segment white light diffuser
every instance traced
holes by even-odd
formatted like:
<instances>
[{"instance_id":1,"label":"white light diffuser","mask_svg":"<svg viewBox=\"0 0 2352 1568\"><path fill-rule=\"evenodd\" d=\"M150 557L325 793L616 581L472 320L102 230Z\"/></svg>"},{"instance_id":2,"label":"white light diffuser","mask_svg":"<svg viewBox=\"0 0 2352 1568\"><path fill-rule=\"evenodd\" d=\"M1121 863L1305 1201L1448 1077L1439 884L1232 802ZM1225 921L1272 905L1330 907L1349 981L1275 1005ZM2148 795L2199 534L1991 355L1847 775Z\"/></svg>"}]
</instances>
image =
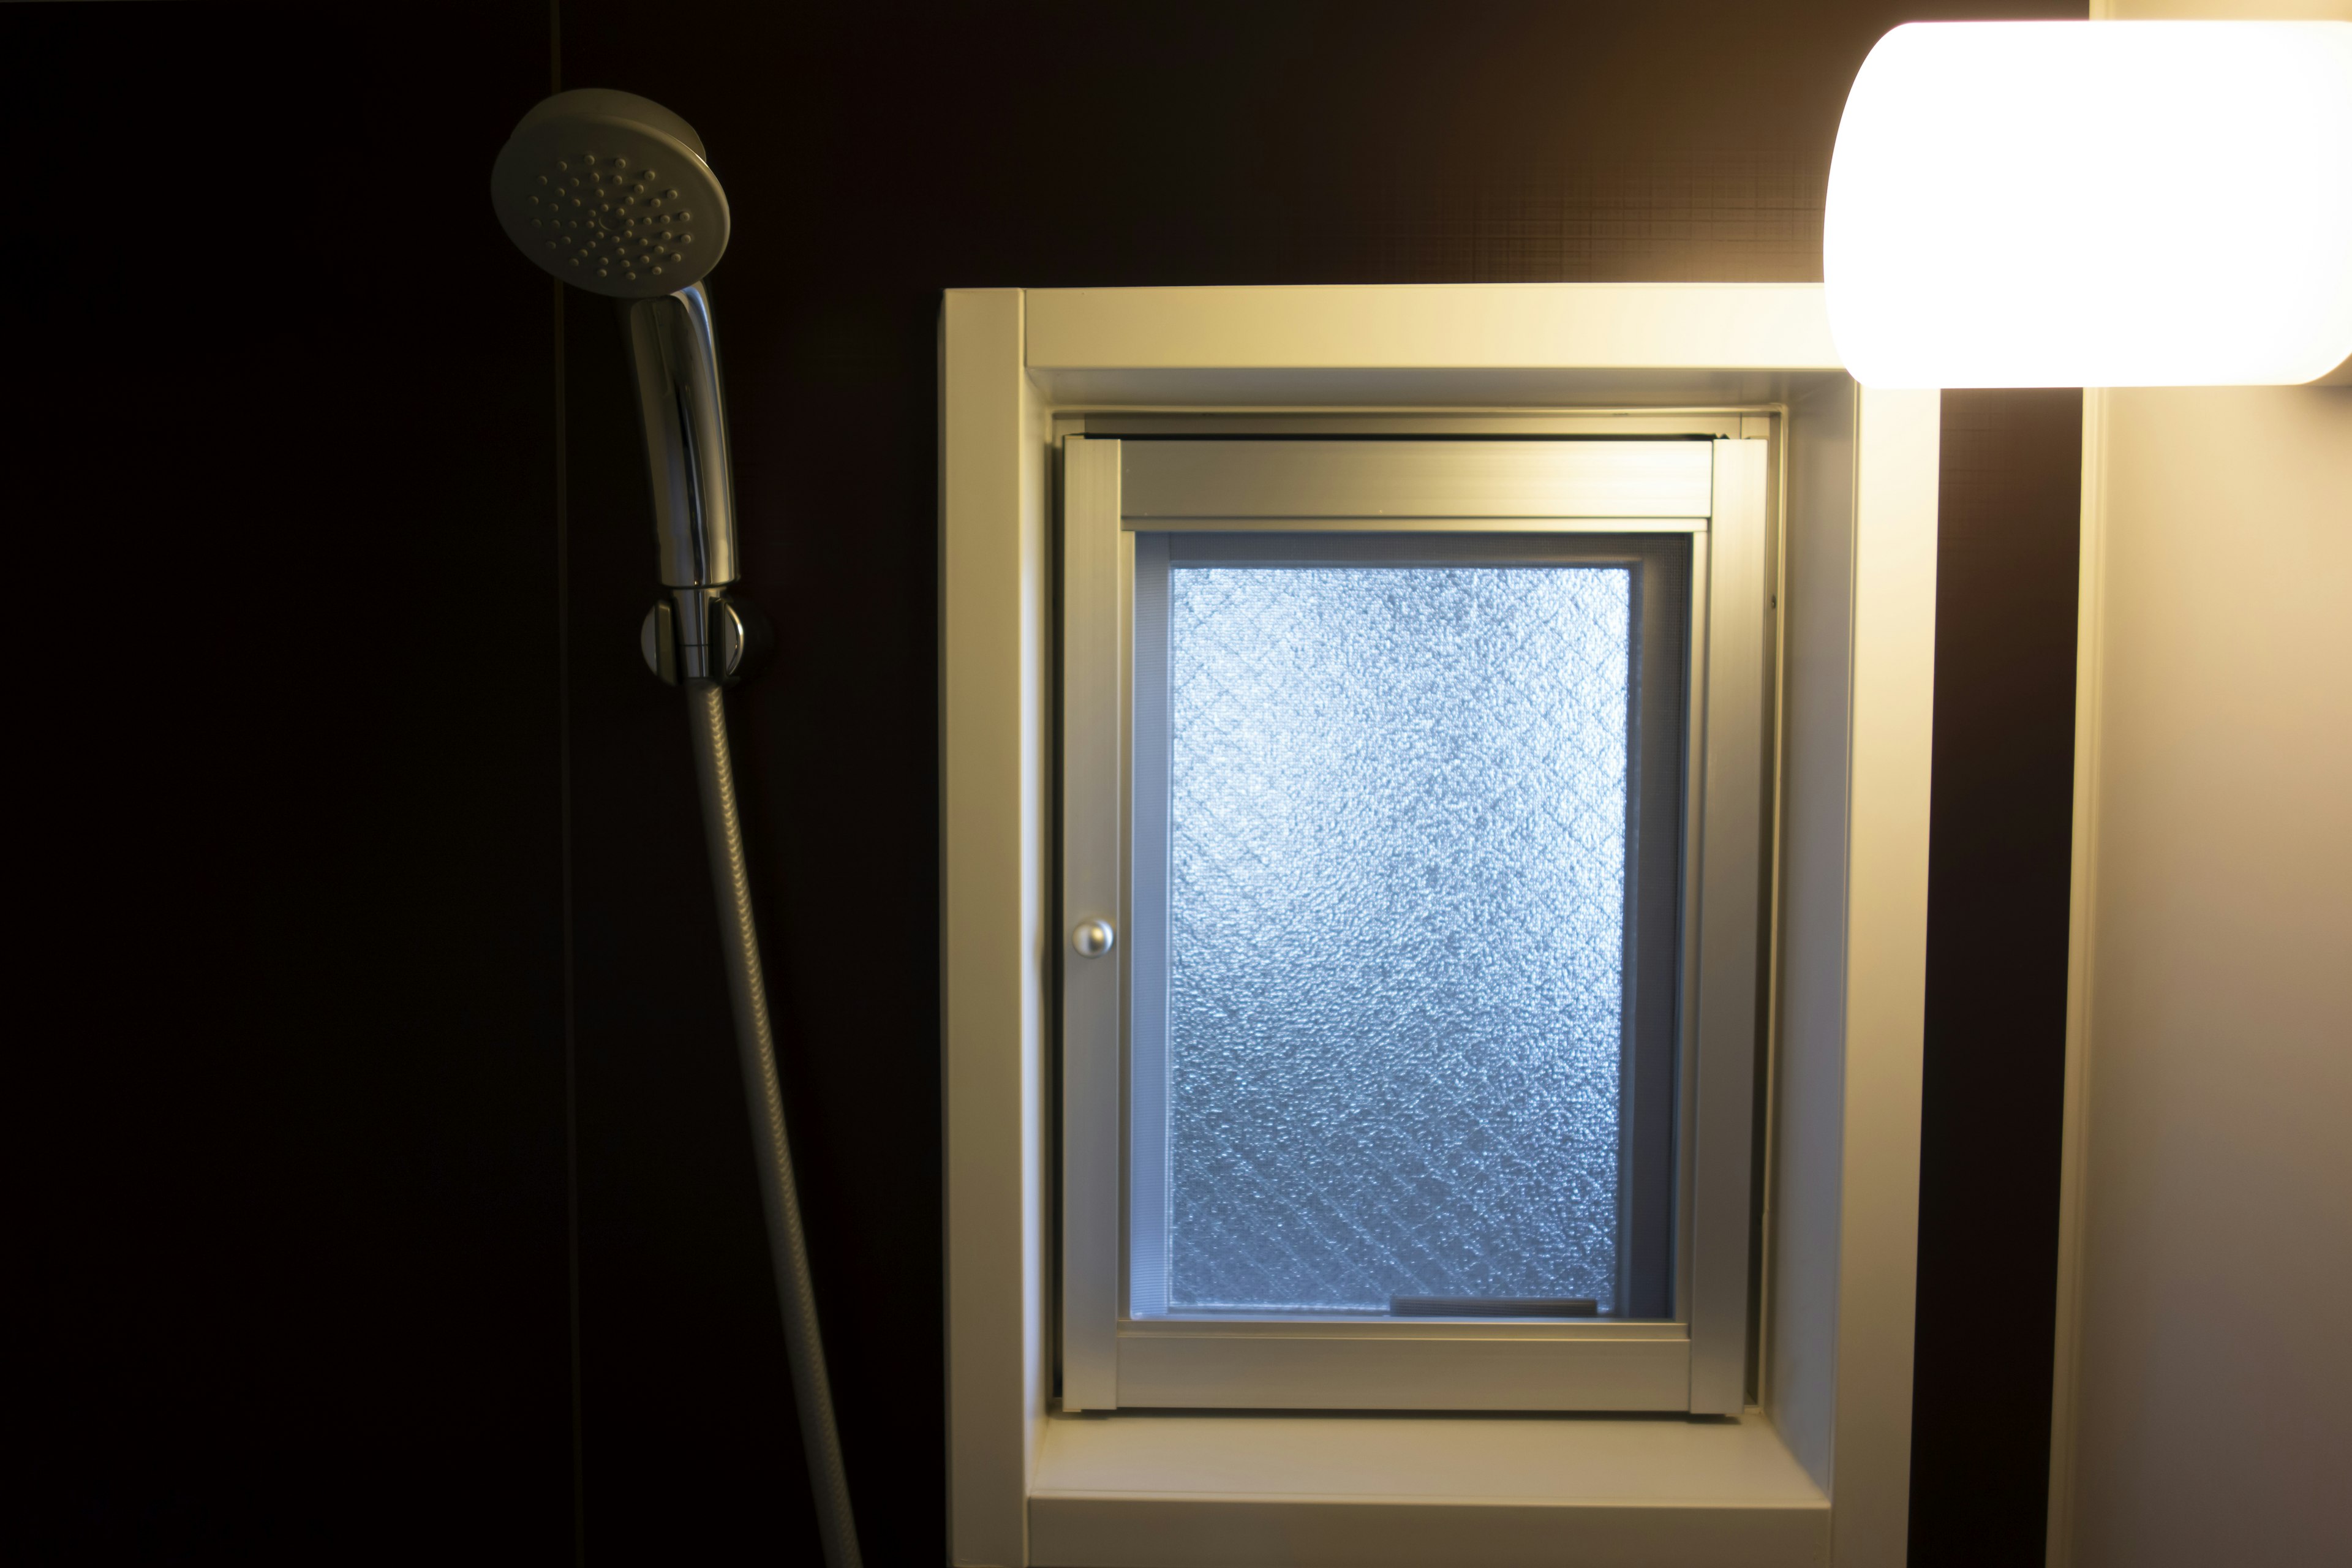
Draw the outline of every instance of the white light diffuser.
<instances>
[{"instance_id":1,"label":"white light diffuser","mask_svg":"<svg viewBox=\"0 0 2352 1568\"><path fill-rule=\"evenodd\" d=\"M2293 384L2321 377L2352 356L2352 23L2025 22L1907 25L1885 36L1863 65L1844 108L1827 193L1824 267L1831 330L1851 374L1866 384L1895 387L2087 386Z\"/></svg>"}]
</instances>

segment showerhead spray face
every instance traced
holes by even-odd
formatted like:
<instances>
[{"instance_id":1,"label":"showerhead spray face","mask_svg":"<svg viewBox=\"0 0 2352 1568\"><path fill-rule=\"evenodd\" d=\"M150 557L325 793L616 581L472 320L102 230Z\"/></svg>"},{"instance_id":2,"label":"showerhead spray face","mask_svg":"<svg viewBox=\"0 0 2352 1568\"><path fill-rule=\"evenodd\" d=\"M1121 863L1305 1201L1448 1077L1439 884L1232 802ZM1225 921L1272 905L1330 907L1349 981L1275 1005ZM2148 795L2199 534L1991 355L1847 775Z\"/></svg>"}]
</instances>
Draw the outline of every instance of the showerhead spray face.
<instances>
[{"instance_id":1,"label":"showerhead spray face","mask_svg":"<svg viewBox=\"0 0 2352 1568\"><path fill-rule=\"evenodd\" d=\"M730 683L748 675L767 637L757 613L719 593L738 574L723 404L709 300L700 282L726 250L730 226L728 205L697 133L684 120L651 100L611 89L585 89L558 93L537 105L521 121L493 164L492 198L500 223L524 254L562 281L622 302L624 331L634 369L652 485L660 580L669 593L646 617L640 637L648 665L667 681L709 679Z\"/></svg>"},{"instance_id":2,"label":"showerhead spray face","mask_svg":"<svg viewBox=\"0 0 2352 1568\"><path fill-rule=\"evenodd\" d=\"M700 280L717 265L727 245L731 223L724 193L709 167L701 140L684 120L650 100L612 89L584 89L559 93L541 102L523 118L497 158L492 174L493 205L510 239L546 270L589 291L624 300L670 295Z\"/></svg>"}]
</instances>

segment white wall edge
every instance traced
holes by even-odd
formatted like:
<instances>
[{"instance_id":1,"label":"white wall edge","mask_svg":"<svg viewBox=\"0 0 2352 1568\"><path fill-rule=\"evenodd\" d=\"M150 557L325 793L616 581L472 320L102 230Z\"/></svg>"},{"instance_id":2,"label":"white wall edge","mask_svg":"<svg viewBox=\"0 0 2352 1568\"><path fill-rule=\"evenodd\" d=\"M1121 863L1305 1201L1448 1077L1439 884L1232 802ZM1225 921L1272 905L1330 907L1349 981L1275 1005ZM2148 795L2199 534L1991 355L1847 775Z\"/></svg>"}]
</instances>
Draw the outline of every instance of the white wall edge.
<instances>
[{"instance_id":1,"label":"white wall edge","mask_svg":"<svg viewBox=\"0 0 2352 1568\"><path fill-rule=\"evenodd\" d=\"M1076 289L1030 291L1027 363L1039 374L1084 370L1508 370L1612 369L1737 371L1843 368L1830 334L1822 288L1809 284L1523 284L1490 285Z\"/></svg>"},{"instance_id":2,"label":"white wall edge","mask_svg":"<svg viewBox=\"0 0 2352 1568\"><path fill-rule=\"evenodd\" d=\"M950 1562L1008 1568L1027 1562L1025 1499L1042 1437L1046 1393L1043 1097L1046 577L1043 450L1034 400L1021 363L1022 297L1017 289L950 291L942 311L940 616L941 935L945 1250Z\"/></svg>"},{"instance_id":3,"label":"white wall edge","mask_svg":"<svg viewBox=\"0 0 2352 1568\"><path fill-rule=\"evenodd\" d=\"M1916 1286L1920 1105L1923 1073L1940 393L1863 389L1857 441L1853 570L1853 641L1843 1162L1840 1184L1832 1562L1839 1568L1898 1568L1907 1556L1912 1381Z\"/></svg>"}]
</instances>

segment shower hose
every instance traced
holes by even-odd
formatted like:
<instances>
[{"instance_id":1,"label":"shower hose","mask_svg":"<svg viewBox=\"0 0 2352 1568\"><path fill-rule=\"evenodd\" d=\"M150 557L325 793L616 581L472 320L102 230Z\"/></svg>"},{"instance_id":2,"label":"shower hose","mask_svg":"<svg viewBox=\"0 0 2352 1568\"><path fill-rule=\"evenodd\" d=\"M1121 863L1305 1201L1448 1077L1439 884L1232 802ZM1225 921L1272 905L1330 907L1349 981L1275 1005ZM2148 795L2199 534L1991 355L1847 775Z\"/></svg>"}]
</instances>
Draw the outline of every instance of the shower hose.
<instances>
[{"instance_id":1,"label":"shower hose","mask_svg":"<svg viewBox=\"0 0 2352 1568\"><path fill-rule=\"evenodd\" d=\"M740 1059L800 1424L827 1568L859 1568L860 1561L848 1489L835 1419L774 1056L771 1018L764 988L720 688L711 681L687 681L686 688L703 814Z\"/></svg>"}]
</instances>

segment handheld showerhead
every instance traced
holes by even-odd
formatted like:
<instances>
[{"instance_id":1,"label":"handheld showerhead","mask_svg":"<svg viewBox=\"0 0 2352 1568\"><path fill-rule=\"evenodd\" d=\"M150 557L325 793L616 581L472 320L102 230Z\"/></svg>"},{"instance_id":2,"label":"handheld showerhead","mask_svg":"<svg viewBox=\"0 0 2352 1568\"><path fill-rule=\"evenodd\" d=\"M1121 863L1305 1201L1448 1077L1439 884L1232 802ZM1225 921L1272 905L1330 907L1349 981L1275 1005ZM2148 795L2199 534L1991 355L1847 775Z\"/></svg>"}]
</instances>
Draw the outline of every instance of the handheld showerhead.
<instances>
[{"instance_id":1,"label":"handheld showerhead","mask_svg":"<svg viewBox=\"0 0 2352 1568\"><path fill-rule=\"evenodd\" d=\"M727 202L691 125L654 101L610 89L574 89L546 99L523 118L493 164L492 198L502 226L527 257L564 282L620 302L650 470L663 597L646 618L641 635L646 660L665 681L688 686L697 765L725 962L794 1392L827 1568L858 1568L860 1561L801 1222L719 687L749 675L767 637L764 620L722 591L737 577L735 533L720 379L708 298L701 282L724 253L730 227Z\"/></svg>"},{"instance_id":2,"label":"handheld showerhead","mask_svg":"<svg viewBox=\"0 0 2352 1568\"><path fill-rule=\"evenodd\" d=\"M726 249L731 226L728 205L698 135L687 121L651 100L611 89L583 89L559 93L541 102L523 118L495 161L492 176L493 204L509 236L526 255L553 275L591 292L622 300L645 300L675 293L707 277Z\"/></svg>"},{"instance_id":3,"label":"handheld showerhead","mask_svg":"<svg viewBox=\"0 0 2352 1568\"><path fill-rule=\"evenodd\" d=\"M726 249L731 226L728 205L698 134L684 120L651 100L611 89L583 89L555 94L526 114L494 163L491 196L501 225L527 257L566 283L620 301L639 401L652 487L661 583L669 592L646 616L640 637L647 664L666 681L709 679L730 684L749 674L768 638L757 613L719 592L737 577L735 533L722 396L708 297L700 283Z\"/></svg>"}]
</instances>

